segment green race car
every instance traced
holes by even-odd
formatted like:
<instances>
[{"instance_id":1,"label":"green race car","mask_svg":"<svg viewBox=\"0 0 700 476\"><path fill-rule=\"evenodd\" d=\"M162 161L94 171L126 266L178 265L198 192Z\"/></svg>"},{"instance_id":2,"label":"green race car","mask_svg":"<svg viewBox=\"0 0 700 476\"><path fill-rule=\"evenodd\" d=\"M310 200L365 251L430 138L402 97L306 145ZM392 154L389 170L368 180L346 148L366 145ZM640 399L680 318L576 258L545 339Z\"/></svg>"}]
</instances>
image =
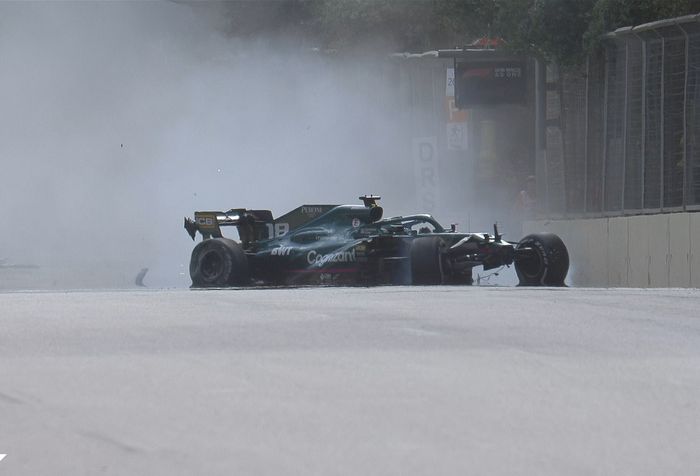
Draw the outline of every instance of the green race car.
<instances>
[{"instance_id":1,"label":"green race car","mask_svg":"<svg viewBox=\"0 0 700 476\"><path fill-rule=\"evenodd\" d=\"M383 209L376 203L381 197L369 195L360 197L364 205L303 205L275 220L269 210L234 209L225 212L211 211L195 212L194 219L185 218L185 228L193 240L200 234L203 239L191 252L190 271L193 288L207 287L314 284L319 285L409 285L472 284L472 267L481 266L486 270L514 264L521 285L536 286L563 286L569 265L567 248L559 237L550 233L528 235L516 243L505 241L494 225L494 233L458 233L454 227L445 230L431 215L421 214L383 218ZM239 241L222 237L221 229L225 226L237 226Z\"/></svg>"}]
</instances>

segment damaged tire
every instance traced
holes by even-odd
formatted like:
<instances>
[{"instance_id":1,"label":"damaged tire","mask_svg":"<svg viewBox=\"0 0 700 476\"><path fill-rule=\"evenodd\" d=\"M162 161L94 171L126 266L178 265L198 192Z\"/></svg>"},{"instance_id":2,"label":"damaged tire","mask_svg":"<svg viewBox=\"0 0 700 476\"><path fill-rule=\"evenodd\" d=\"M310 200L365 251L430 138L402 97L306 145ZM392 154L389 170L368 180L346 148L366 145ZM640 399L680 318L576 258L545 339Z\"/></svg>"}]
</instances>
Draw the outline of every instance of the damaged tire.
<instances>
[{"instance_id":1,"label":"damaged tire","mask_svg":"<svg viewBox=\"0 0 700 476\"><path fill-rule=\"evenodd\" d=\"M220 287L232 285L244 285L248 283L249 279L248 261L240 244L232 240L224 238L213 238L202 241L193 250L190 263L190 275L193 287Z\"/></svg>"},{"instance_id":2,"label":"damaged tire","mask_svg":"<svg viewBox=\"0 0 700 476\"><path fill-rule=\"evenodd\" d=\"M420 237L413 240L410 251L412 284L417 285L436 285L443 284L444 278L442 260L442 255L446 249L446 245L443 239L439 237L433 236L431 237Z\"/></svg>"},{"instance_id":3,"label":"damaged tire","mask_svg":"<svg viewBox=\"0 0 700 476\"><path fill-rule=\"evenodd\" d=\"M516 252L529 249L529 252L516 255L515 267L520 286L564 286L564 281L568 272L569 264L569 256L566 247L561 239L557 235L549 233L527 235L516 245Z\"/></svg>"}]
</instances>

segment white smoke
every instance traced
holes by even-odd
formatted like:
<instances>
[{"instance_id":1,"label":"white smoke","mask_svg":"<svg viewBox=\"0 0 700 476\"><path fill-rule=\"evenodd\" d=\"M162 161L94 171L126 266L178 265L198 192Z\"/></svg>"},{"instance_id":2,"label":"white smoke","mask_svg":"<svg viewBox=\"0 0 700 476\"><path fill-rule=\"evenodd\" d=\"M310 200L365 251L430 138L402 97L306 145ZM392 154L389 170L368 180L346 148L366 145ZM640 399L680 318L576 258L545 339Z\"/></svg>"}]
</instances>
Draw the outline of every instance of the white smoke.
<instances>
[{"instance_id":1,"label":"white smoke","mask_svg":"<svg viewBox=\"0 0 700 476\"><path fill-rule=\"evenodd\" d=\"M223 35L211 21L213 16L189 5L166 2L43 2L39 3L0 3L0 89L4 95L0 120L0 215L4 224L0 238L0 257L66 271L53 279L54 286L118 286L129 284L140 267L152 268L145 281L153 286L188 285L186 269L192 244L182 226L182 217L198 210L238 207L270 208L277 216L303 203L353 203L360 193L383 193L386 209L399 213L411 211L413 178L408 137L403 137L396 119L406 114L384 96L390 85L382 68L383 60L333 59L271 42L243 41Z\"/></svg>"}]
</instances>

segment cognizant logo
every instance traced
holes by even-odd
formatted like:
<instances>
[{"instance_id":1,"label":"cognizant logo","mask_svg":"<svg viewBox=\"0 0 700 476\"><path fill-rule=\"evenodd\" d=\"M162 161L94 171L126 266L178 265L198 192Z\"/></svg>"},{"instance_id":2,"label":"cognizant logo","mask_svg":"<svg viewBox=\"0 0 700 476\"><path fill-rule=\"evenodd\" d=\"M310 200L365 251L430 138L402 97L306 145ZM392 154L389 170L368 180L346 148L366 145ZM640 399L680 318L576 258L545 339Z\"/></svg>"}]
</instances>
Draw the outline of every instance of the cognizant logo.
<instances>
[{"instance_id":1,"label":"cognizant logo","mask_svg":"<svg viewBox=\"0 0 700 476\"><path fill-rule=\"evenodd\" d=\"M313 250L308 252L307 257L307 262L311 265L320 267L328 263L341 263L356 262L356 256L355 249L348 251L340 251L323 255Z\"/></svg>"}]
</instances>

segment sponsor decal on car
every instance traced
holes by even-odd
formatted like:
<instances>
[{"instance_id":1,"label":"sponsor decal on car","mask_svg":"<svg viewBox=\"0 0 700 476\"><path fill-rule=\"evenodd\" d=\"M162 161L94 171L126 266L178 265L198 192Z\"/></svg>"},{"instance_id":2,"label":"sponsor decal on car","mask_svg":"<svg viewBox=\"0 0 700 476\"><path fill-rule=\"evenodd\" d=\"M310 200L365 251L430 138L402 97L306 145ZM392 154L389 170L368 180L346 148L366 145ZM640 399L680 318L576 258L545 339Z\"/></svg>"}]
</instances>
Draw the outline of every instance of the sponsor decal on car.
<instances>
[{"instance_id":1,"label":"sponsor decal on car","mask_svg":"<svg viewBox=\"0 0 700 476\"><path fill-rule=\"evenodd\" d=\"M289 256L291 252L293 249L292 247L284 246L279 246L281 247L273 248L271 251L271 255L274 256Z\"/></svg>"},{"instance_id":2,"label":"sponsor decal on car","mask_svg":"<svg viewBox=\"0 0 700 476\"><path fill-rule=\"evenodd\" d=\"M307 262L311 265L320 267L328 263L347 263L356 261L356 252L354 248L353 250L342 251L326 254L320 254L313 250L309 251L307 255Z\"/></svg>"},{"instance_id":3,"label":"sponsor decal on car","mask_svg":"<svg viewBox=\"0 0 700 476\"><path fill-rule=\"evenodd\" d=\"M311 215L315 215L320 214L324 211L322 207L311 207L303 206L302 209L302 213L304 214Z\"/></svg>"},{"instance_id":4,"label":"sponsor decal on car","mask_svg":"<svg viewBox=\"0 0 700 476\"><path fill-rule=\"evenodd\" d=\"M208 226L212 226L214 223L214 219L211 217L199 217L198 216L197 221L199 225Z\"/></svg>"}]
</instances>

